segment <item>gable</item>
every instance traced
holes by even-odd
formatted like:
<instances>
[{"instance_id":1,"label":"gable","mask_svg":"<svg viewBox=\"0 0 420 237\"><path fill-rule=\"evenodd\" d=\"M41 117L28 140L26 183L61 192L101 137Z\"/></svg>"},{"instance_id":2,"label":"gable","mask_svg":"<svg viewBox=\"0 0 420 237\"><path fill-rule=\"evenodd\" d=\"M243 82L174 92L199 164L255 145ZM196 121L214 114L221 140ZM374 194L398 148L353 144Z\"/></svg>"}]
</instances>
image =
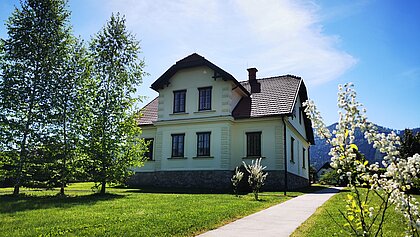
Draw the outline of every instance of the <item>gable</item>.
<instances>
[{"instance_id":1,"label":"gable","mask_svg":"<svg viewBox=\"0 0 420 237\"><path fill-rule=\"evenodd\" d=\"M171 83L170 79L180 70L189 68L200 67L204 66L212 69L213 73L212 78L215 79L222 79L226 81L231 81L238 87L247 95L249 95L249 92L230 74L198 54L194 53L194 54L190 55L183 59L178 61L172 66L161 76L151 85L151 88L158 92L158 91Z\"/></svg>"}]
</instances>

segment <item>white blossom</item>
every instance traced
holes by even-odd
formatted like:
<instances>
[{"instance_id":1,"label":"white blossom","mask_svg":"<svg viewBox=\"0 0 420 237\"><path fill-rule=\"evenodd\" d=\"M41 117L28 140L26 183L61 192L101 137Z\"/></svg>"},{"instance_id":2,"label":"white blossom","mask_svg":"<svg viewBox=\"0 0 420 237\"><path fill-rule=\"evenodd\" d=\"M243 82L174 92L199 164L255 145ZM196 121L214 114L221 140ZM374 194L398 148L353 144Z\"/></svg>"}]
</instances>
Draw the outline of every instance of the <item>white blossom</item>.
<instances>
[{"instance_id":1,"label":"white blossom","mask_svg":"<svg viewBox=\"0 0 420 237\"><path fill-rule=\"evenodd\" d=\"M330 133L323 120L313 101L309 100L304 103L306 116L311 119L316 135L328 142L332 147L329 153L331 157L331 167L337 170L340 175L340 179L347 178L351 180L350 185L361 186L363 182L370 185L370 189L386 192L390 195L390 203L395 204L396 209L402 212L402 213L407 220L409 233L420 230L419 202L411 195L406 194L405 191L410 189L413 184L414 179L420 175L420 155L416 154L406 159L399 158L398 146L400 145L400 138L393 132L386 135L378 132L373 123L368 122L366 114L366 110L361 103L357 102L356 97L356 93L351 83L343 85L339 85L338 99L337 100L339 120L334 130ZM375 148L385 155L382 162L383 166L386 170L384 174L378 176L379 164L368 164L362 160L357 160L357 148L353 143L355 138L354 136L356 129L360 129L369 143ZM369 217L372 217L375 210L373 207L368 207Z\"/></svg>"}]
</instances>

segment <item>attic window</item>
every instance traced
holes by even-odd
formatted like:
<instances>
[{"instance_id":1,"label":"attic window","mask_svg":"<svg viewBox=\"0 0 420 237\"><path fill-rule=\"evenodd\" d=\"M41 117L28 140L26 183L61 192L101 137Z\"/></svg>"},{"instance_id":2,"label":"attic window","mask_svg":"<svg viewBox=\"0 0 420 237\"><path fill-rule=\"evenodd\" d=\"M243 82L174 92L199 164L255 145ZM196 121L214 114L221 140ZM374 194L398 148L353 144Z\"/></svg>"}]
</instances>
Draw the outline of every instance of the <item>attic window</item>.
<instances>
[{"instance_id":1,"label":"attic window","mask_svg":"<svg viewBox=\"0 0 420 237\"><path fill-rule=\"evenodd\" d=\"M205 110L211 110L211 101L212 87L207 87L203 88L198 88L199 92L199 106L198 110L200 111Z\"/></svg>"},{"instance_id":2,"label":"attic window","mask_svg":"<svg viewBox=\"0 0 420 237\"><path fill-rule=\"evenodd\" d=\"M173 113L184 113L185 111L186 94L186 90L182 90L178 91L174 91L174 100Z\"/></svg>"}]
</instances>

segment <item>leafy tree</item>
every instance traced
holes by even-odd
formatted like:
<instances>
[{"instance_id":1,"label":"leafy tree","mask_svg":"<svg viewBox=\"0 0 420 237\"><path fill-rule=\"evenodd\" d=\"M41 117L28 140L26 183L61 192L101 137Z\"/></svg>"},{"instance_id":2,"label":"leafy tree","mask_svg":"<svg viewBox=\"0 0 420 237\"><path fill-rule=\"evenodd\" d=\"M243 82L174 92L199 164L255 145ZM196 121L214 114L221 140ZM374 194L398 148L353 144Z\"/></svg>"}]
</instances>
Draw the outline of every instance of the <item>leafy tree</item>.
<instances>
[{"instance_id":1,"label":"leafy tree","mask_svg":"<svg viewBox=\"0 0 420 237\"><path fill-rule=\"evenodd\" d=\"M412 130L408 129L405 129L403 134L401 138L401 143L398 149L400 154L400 157L406 160L407 160L408 157L412 157L415 153L420 154L420 132L416 133L416 135L413 134ZM420 190L420 174L417 174L413 181L414 182L413 187L414 189L410 191L412 192L418 193Z\"/></svg>"},{"instance_id":2,"label":"leafy tree","mask_svg":"<svg viewBox=\"0 0 420 237\"><path fill-rule=\"evenodd\" d=\"M102 30L94 37L90 45L93 62L92 75L94 82L90 108L88 135L87 140L88 144L89 166L88 173L92 175L92 179L101 184L101 193L105 193L106 183L123 182L131 173L129 168L141 164L143 153L143 142L139 137L141 131L136 122L135 112L132 107L138 99L133 97L137 87L142 81L144 62L139 59L140 48L139 43L131 33L127 32L124 17L113 14Z\"/></svg>"},{"instance_id":3,"label":"leafy tree","mask_svg":"<svg viewBox=\"0 0 420 237\"><path fill-rule=\"evenodd\" d=\"M78 168L82 168L78 162L81 156L80 141L79 137L83 134L82 130L85 125L83 118L85 114L86 93L90 92L84 89L89 86L90 80L89 76L90 62L87 56L87 52L81 41L73 37L68 41L67 54L64 63L62 74L56 84L55 91L55 96L52 101L54 104L54 110L53 129L51 132L51 138L48 144L48 155L54 162L54 172L51 177L51 181L56 184L60 184L60 194L64 196L64 189L69 180L74 176Z\"/></svg>"},{"instance_id":4,"label":"leafy tree","mask_svg":"<svg viewBox=\"0 0 420 237\"><path fill-rule=\"evenodd\" d=\"M16 8L6 23L8 37L3 41L4 45L3 61L1 65L0 106L2 112L1 121L1 147L6 154L3 163L10 167L6 175L12 178L14 183L14 194L19 194L19 188L23 185L27 185L30 180L34 181L38 167L46 168L42 161L36 161L44 152L45 142L49 140L53 126L51 122L54 118L54 110L53 101L56 89L55 84L62 77L63 63L66 58L70 29L68 25L69 12L65 9L67 3L63 0L27 0L22 2L21 9Z\"/></svg>"},{"instance_id":5,"label":"leafy tree","mask_svg":"<svg viewBox=\"0 0 420 237\"><path fill-rule=\"evenodd\" d=\"M399 148L400 155L402 158L406 158L412 156L417 153L420 154L420 132L418 132L415 136L413 133L410 129L405 129L403 134L401 138L401 144Z\"/></svg>"}]
</instances>

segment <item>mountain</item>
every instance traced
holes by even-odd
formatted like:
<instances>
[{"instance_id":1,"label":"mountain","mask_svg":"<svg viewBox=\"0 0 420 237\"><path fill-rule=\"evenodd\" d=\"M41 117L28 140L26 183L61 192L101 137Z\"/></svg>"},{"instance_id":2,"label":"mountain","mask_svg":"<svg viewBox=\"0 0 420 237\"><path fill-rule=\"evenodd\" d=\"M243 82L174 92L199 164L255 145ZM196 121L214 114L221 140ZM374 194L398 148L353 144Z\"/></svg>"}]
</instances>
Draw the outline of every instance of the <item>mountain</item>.
<instances>
[{"instance_id":1,"label":"mountain","mask_svg":"<svg viewBox=\"0 0 420 237\"><path fill-rule=\"evenodd\" d=\"M324 139L320 139L319 137L315 136L315 145L312 145L310 149L311 159L311 164L318 170L321 166L327 162L329 162L331 157L328 154L330 150L330 146L326 143ZM355 135L355 143L358 147L360 152L365 155L365 156L369 161L371 163L377 162L381 163L383 156L384 155L372 147L372 143L370 145L364 137L364 134L360 130L356 130ZM400 136L404 134L404 130L397 130L384 127L374 124L377 128L379 133L383 133L388 134L393 131ZM337 123L335 123L327 127L331 131L336 128ZM420 131L420 128L410 129L413 131L413 135Z\"/></svg>"}]
</instances>

